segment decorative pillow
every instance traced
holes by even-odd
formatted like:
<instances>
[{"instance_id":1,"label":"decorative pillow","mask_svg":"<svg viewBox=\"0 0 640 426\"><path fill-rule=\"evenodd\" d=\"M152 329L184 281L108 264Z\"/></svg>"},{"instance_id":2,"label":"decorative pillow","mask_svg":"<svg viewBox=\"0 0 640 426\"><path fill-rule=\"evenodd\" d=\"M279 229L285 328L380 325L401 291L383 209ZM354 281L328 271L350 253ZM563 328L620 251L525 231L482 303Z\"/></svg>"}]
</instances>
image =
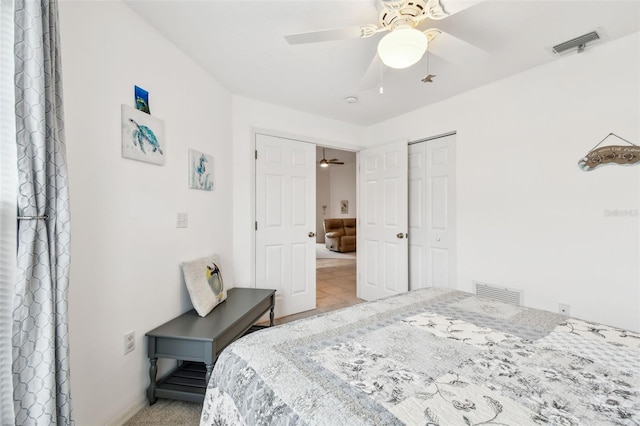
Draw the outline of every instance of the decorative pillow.
<instances>
[{"instance_id":1,"label":"decorative pillow","mask_svg":"<svg viewBox=\"0 0 640 426\"><path fill-rule=\"evenodd\" d=\"M213 310L213 308L227 298L227 290L224 286L222 276L219 268L214 261L214 256L210 256L192 261L181 263L183 273L188 292L192 303L198 314L203 317Z\"/></svg>"}]
</instances>

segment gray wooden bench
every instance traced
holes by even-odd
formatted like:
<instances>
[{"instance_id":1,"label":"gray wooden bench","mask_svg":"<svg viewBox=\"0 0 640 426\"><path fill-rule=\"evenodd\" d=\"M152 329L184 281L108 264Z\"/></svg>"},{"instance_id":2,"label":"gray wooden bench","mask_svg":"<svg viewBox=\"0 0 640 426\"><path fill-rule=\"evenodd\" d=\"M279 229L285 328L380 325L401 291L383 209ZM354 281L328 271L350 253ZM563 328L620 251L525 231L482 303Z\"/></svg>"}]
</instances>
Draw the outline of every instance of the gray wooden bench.
<instances>
[{"instance_id":1,"label":"gray wooden bench","mask_svg":"<svg viewBox=\"0 0 640 426\"><path fill-rule=\"evenodd\" d=\"M148 354L150 361L150 384L147 390L147 396L150 404L154 404L157 397L198 402L202 402L215 361L222 350L228 345L246 333L266 312L270 310L270 326L273 326L275 299L275 289L232 288L228 292L227 299L215 308L206 317L200 317L195 310L189 311L154 329L146 334L148 341ZM157 368L158 357L180 360L178 368L156 382Z\"/></svg>"}]
</instances>

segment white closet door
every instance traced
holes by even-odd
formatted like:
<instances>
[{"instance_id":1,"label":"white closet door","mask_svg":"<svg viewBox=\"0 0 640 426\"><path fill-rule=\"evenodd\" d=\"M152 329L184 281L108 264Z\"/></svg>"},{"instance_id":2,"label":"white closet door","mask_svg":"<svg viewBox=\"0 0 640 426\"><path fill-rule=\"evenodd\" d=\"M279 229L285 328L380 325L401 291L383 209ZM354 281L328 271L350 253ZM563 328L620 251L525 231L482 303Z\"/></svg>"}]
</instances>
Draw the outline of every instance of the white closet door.
<instances>
[{"instance_id":1,"label":"white closet door","mask_svg":"<svg viewBox=\"0 0 640 426\"><path fill-rule=\"evenodd\" d=\"M456 248L455 163L455 134L409 145L409 251L410 289L429 287L456 287Z\"/></svg>"}]
</instances>

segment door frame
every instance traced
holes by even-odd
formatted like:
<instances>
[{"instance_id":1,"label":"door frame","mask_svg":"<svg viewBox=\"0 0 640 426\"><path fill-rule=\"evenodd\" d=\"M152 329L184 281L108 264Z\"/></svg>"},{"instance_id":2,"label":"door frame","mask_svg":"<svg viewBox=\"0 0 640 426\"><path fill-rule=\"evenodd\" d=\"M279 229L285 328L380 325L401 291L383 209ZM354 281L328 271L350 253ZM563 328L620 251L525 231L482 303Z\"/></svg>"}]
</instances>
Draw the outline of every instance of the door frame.
<instances>
[{"instance_id":1,"label":"door frame","mask_svg":"<svg viewBox=\"0 0 640 426\"><path fill-rule=\"evenodd\" d=\"M256 215L256 166L255 162L256 138L258 134L296 140L315 144L317 146L322 146L335 149L356 152L356 207L358 212L361 212L360 187L360 150L365 149L365 147L306 136L299 134L260 127L251 127L250 132L251 141L249 154L251 164L249 177L250 181L250 221L246 224L251 228L250 249L250 287L256 288L256 233L255 229ZM415 140L406 140L407 145L414 143L423 142L451 135L458 134L455 130ZM360 222L358 219L357 224L357 233L359 233ZM360 279L360 275L357 271L357 282L359 285ZM457 246L457 234L456 236L456 248Z\"/></svg>"}]
</instances>

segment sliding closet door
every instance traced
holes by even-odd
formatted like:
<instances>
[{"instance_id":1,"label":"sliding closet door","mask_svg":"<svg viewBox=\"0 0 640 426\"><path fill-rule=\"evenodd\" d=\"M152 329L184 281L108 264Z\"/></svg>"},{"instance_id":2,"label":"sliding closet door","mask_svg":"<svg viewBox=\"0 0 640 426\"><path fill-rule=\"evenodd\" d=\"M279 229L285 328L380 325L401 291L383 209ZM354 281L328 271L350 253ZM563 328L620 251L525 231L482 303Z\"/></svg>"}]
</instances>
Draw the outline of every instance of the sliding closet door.
<instances>
[{"instance_id":1,"label":"sliding closet door","mask_svg":"<svg viewBox=\"0 0 640 426\"><path fill-rule=\"evenodd\" d=\"M410 144L409 149L409 281L410 289L429 287L456 287L456 257L455 154L455 134Z\"/></svg>"}]
</instances>

